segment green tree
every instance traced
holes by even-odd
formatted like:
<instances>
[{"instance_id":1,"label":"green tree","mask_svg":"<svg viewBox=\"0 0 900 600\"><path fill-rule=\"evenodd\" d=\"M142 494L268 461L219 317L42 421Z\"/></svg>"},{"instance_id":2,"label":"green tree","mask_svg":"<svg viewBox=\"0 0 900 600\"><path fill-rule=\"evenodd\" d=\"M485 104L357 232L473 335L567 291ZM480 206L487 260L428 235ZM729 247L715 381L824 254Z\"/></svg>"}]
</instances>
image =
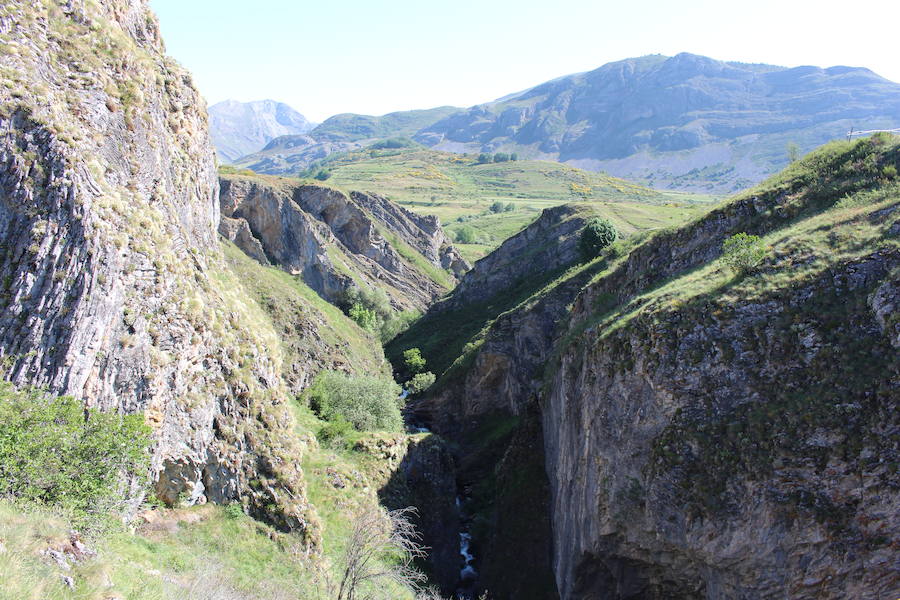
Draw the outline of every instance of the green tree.
<instances>
[{"instance_id":1,"label":"green tree","mask_svg":"<svg viewBox=\"0 0 900 600\"><path fill-rule=\"evenodd\" d=\"M482 153L478 155L477 162L478 164L482 164L491 163L493 160L493 155L486 153Z\"/></svg>"},{"instance_id":2,"label":"green tree","mask_svg":"<svg viewBox=\"0 0 900 600\"><path fill-rule=\"evenodd\" d=\"M797 143L792 141L788 143L786 147L789 160L792 163L797 161L800 157L800 149Z\"/></svg>"},{"instance_id":3,"label":"green tree","mask_svg":"<svg viewBox=\"0 0 900 600\"><path fill-rule=\"evenodd\" d=\"M745 274L757 266L766 257L767 251L760 237L742 232L732 236L724 241L722 248L722 260L738 275Z\"/></svg>"},{"instance_id":4,"label":"green tree","mask_svg":"<svg viewBox=\"0 0 900 600\"><path fill-rule=\"evenodd\" d=\"M511 153L509 159L511 161L516 161L518 160L518 156L517 153Z\"/></svg>"},{"instance_id":5,"label":"green tree","mask_svg":"<svg viewBox=\"0 0 900 600\"><path fill-rule=\"evenodd\" d=\"M310 408L325 420L336 422L343 418L359 431L374 430L386 430L397 431L402 429L402 417L400 411L402 402L399 398L402 389L393 380L385 377L355 376L335 371L323 371L317 375L306 394Z\"/></svg>"},{"instance_id":6,"label":"green tree","mask_svg":"<svg viewBox=\"0 0 900 600\"><path fill-rule=\"evenodd\" d=\"M404 365L411 374L417 374L423 372L426 365L426 361L422 356L419 348L411 348L403 352Z\"/></svg>"},{"instance_id":7,"label":"green tree","mask_svg":"<svg viewBox=\"0 0 900 600\"><path fill-rule=\"evenodd\" d=\"M378 316L374 310L366 309L361 303L357 302L350 309L348 315L361 327L366 330L372 332L376 331L379 327L379 321Z\"/></svg>"},{"instance_id":8,"label":"green tree","mask_svg":"<svg viewBox=\"0 0 900 600\"><path fill-rule=\"evenodd\" d=\"M30 387L18 389L9 382L0 382L0 496L12 496L73 511L76 516L103 513L120 507L124 502L123 475L145 477L149 467L150 432L141 414L124 415L93 410L86 412L83 404L69 397L54 397L39 389Z\"/></svg>"},{"instance_id":9,"label":"green tree","mask_svg":"<svg viewBox=\"0 0 900 600\"><path fill-rule=\"evenodd\" d=\"M490 206L489 210L494 213L498 213L503 212L505 208L505 204L500 201L496 201Z\"/></svg>"},{"instance_id":10,"label":"green tree","mask_svg":"<svg viewBox=\"0 0 900 600\"><path fill-rule=\"evenodd\" d=\"M606 219L594 218L590 220L582 231L578 244L579 250L584 260L589 260L595 258L605 248L614 242L618 237L618 232L614 225Z\"/></svg>"},{"instance_id":11,"label":"green tree","mask_svg":"<svg viewBox=\"0 0 900 600\"><path fill-rule=\"evenodd\" d=\"M324 169L320 169L314 176L315 180L324 181L330 178L331 174L329 170Z\"/></svg>"},{"instance_id":12,"label":"green tree","mask_svg":"<svg viewBox=\"0 0 900 600\"><path fill-rule=\"evenodd\" d=\"M470 226L463 226L456 231L456 241L460 243L467 244L473 244L477 242L477 238L476 231Z\"/></svg>"},{"instance_id":13,"label":"green tree","mask_svg":"<svg viewBox=\"0 0 900 600\"><path fill-rule=\"evenodd\" d=\"M427 372L416 373L406 384L406 388L410 394L417 394L424 391L434 384L436 377L432 372L426 371Z\"/></svg>"},{"instance_id":14,"label":"green tree","mask_svg":"<svg viewBox=\"0 0 900 600\"><path fill-rule=\"evenodd\" d=\"M493 161L496 163L506 162L510 160L510 156L506 153L499 152L494 154Z\"/></svg>"}]
</instances>

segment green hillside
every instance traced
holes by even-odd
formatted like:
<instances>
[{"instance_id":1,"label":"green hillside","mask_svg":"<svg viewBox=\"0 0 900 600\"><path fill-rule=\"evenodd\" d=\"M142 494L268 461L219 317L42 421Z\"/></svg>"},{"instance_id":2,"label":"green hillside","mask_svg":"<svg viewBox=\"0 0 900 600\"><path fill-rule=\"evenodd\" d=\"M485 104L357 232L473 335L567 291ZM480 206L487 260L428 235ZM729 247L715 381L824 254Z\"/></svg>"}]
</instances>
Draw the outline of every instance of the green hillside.
<instances>
[{"instance_id":1,"label":"green hillside","mask_svg":"<svg viewBox=\"0 0 900 600\"><path fill-rule=\"evenodd\" d=\"M533 221L543 209L575 201L593 202L601 206L605 214L623 229L630 230L666 227L679 224L700 213L715 197L658 191L600 173L589 172L558 163L545 161L511 161L480 164L477 156L434 151L418 147L395 149L367 149L334 155L313 167L308 175L324 170L330 173L329 184L342 188L380 193L418 213L436 215L455 239L456 244L469 260L478 259Z\"/></svg>"}]
</instances>

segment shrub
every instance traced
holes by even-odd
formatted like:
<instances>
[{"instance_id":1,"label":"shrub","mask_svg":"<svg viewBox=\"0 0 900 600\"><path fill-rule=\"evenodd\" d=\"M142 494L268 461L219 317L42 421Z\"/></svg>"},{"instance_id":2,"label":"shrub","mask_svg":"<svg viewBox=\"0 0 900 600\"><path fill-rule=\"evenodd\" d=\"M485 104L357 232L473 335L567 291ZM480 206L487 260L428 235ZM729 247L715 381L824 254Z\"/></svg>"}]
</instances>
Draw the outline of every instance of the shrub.
<instances>
[{"instance_id":1,"label":"shrub","mask_svg":"<svg viewBox=\"0 0 900 600\"><path fill-rule=\"evenodd\" d=\"M579 241L579 249L584 260L589 260L595 258L605 248L611 244L618 238L618 234L617 230L613 224L607 220L598 218L591 219L582 231Z\"/></svg>"},{"instance_id":2,"label":"shrub","mask_svg":"<svg viewBox=\"0 0 900 600\"><path fill-rule=\"evenodd\" d=\"M495 201L490 207L490 211L494 213L500 213L504 211L506 206L503 202L499 201Z\"/></svg>"},{"instance_id":3,"label":"shrub","mask_svg":"<svg viewBox=\"0 0 900 600\"><path fill-rule=\"evenodd\" d=\"M737 274L743 274L749 271L759 264L765 257L767 251L760 237L742 232L729 237L723 244L722 260Z\"/></svg>"},{"instance_id":4,"label":"shrub","mask_svg":"<svg viewBox=\"0 0 900 600\"><path fill-rule=\"evenodd\" d=\"M882 175L887 179L896 179L898 174L898 168L894 165L890 164L883 167L882 171Z\"/></svg>"},{"instance_id":5,"label":"shrub","mask_svg":"<svg viewBox=\"0 0 900 600\"><path fill-rule=\"evenodd\" d=\"M480 164L491 163L493 160L493 155L485 153L478 154L477 163Z\"/></svg>"},{"instance_id":6,"label":"shrub","mask_svg":"<svg viewBox=\"0 0 900 600\"><path fill-rule=\"evenodd\" d=\"M327 423L319 429L316 435L319 442L327 446L334 448L346 446L348 436L353 429L353 425L339 414L334 420Z\"/></svg>"},{"instance_id":7,"label":"shrub","mask_svg":"<svg viewBox=\"0 0 900 600\"><path fill-rule=\"evenodd\" d=\"M431 372L422 372L416 374L407 382L406 387L410 394L418 394L428 389L436 381L436 376Z\"/></svg>"},{"instance_id":8,"label":"shrub","mask_svg":"<svg viewBox=\"0 0 900 600\"><path fill-rule=\"evenodd\" d=\"M378 317L374 310L366 309L359 303L355 303L350 309L349 314L350 318L354 320L361 327L369 331L375 331L379 326Z\"/></svg>"},{"instance_id":9,"label":"shrub","mask_svg":"<svg viewBox=\"0 0 900 600\"><path fill-rule=\"evenodd\" d=\"M140 414L128 415L91 411L86 416L83 404L69 397L55 397L35 388L17 389L9 382L0 382L0 495L8 495L73 511L76 515L99 514L115 509L124 501L122 476L146 476L149 464L150 431Z\"/></svg>"},{"instance_id":10,"label":"shrub","mask_svg":"<svg viewBox=\"0 0 900 600\"><path fill-rule=\"evenodd\" d=\"M467 244L473 244L477 242L477 236L475 230L470 226L464 226L456 231L456 241L460 243Z\"/></svg>"},{"instance_id":11,"label":"shrub","mask_svg":"<svg viewBox=\"0 0 900 600\"><path fill-rule=\"evenodd\" d=\"M403 354L405 368L412 374L417 374L424 371L426 364L426 360L421 356L421 352L419 348L412 348L407 350Z\"/></svg>"},{"instance_id":12,"label":"shrub","mask_svg":"<svg viewBox=\"0 0 900 600\"><path fill-rule=\"evenodd\" d=\"M402 389L392 379L366 376L354 376L335 371L323 371L318 374L307 392L307 396L310 408L322 418L333 422L342 417L358 430L399 430L403 427L400 410L402 402L399 398Z\"/></svg>"},{"instance_id":13,"label":"shrub","mask_svg":"<svg viewBox=\"0 0 900 600\"><path fill-rule=\"evenodd\" d=\"M517 153L511 153L509 159L511 161L516 161L518 160L518 156Z\"/></svg>"},{"instance_id":14,"label":"shrub","mask_svg":"<svg viewBox=\"0 0 900 600\"><path fill-rule=\"evenodd\" d=\"M495 163L497 163L506 162L510 160L510 158L509 154L500 152L499 153L495 153L493 159Z\"/></svg>"},{"instance_id":15,"label":"shrub","mask_svg":"<svg viewBox=\"0 0 900 600\"><path fill-rule=\"evenodd\" d=\"M314 176L315 180L324 181L331 177L330 171L324 169L320 169Z\"/></svg>"}]
</instances>

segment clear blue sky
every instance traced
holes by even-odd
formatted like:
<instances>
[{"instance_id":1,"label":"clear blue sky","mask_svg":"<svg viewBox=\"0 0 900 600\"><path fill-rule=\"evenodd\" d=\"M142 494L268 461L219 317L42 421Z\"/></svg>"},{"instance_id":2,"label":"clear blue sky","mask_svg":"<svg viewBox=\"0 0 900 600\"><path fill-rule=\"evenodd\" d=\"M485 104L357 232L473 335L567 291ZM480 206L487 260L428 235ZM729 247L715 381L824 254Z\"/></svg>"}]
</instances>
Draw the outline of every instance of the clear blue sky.
<instances>
[{"instance_id":1,"label":"clear blue sky","mask_svg":"<svg viewBox=\"0 0 900 600\"><path fill-rule=\"evenodd\" d=\"M316 122L341 111L371 114L444 105L467 106L488 101L568 73L590 70L610 61L649 54L673 55L685 51L721 59L784 65L865 66L894 81L900 81L900 51L896 43L900 21L900 3L893 0L816 1L802 0L760 0L741 2L726 0L460 0L438 2L419 0L150 0L159 17L169 53L192 71L202 93L211 104L229 98L245 101L269 98L286 102Z\"/></svg>"}]
</instances>

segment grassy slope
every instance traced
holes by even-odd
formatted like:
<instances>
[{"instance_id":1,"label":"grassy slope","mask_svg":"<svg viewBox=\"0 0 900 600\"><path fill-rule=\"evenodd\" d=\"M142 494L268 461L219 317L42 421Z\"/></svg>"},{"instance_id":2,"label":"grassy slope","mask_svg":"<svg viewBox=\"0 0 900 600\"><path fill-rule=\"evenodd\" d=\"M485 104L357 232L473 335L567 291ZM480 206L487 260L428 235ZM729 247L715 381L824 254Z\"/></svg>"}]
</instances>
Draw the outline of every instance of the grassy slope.
<instances>
[{"instance_id":1,"label":"grassy slope","mask_svg":"<svg viewBox=\"0 0 900 600\"><path fill-rule=\"evenodd\" d=\"M621 226L643 229L678 224L697 214L714 198L682 194L663 193L606 175L584 171L557 163L540 161L520 161L491 164L475 164L475 158L471 156L415 148L395 150L367 150L335 155L325 161L332 174L329 184L348 189L378 192L416 212L438 216L451 234L466 225L475 229L480 243L458 245L469 260L480 258L534 220L542 209L569 202L586 200L603 204L609 217ZM491 213L488 208L496 201L514 204L515 210L498 214Z\"/></svg>"},{"instance_id":2,"label":"grassy slope","mask_svg":"<svg viewBox=\"0 0 900 600\"><path fill-rule=\"evenodd\" d=\"M579 264L547 273L542 276L524 279L511 288L505 289L483 302L466 305L456 309L427 314L386 346L385 351L392 363L399 364L402 352L408 348L419 347L428 362L428 368L438 375L444 374L454 364L454 372L460 371L465 364L466 357L472 356L480 344L483 336L498 317L508 312L517 310L532 303L558 286L575 281L588 281L592 275L608 267L608 259L600 259L587 263ZM628 249L645 237L650 230L637 228L630 224L617 222L624 239L617 242L608 254L624 255ZM583 218L595 215L612 219L605 203L578 203L579 211L569 218Z\"/></svg>"},{"instance_id":3,"label":"grassy slope","mask_svg":"<svg viewBox=\"0 0 900 600\"><path fill-rule=\"evenodd\" d=\"M285 357L284 366L289 369L307 353L315 355L318 362L342 367L356 373L376 373L385 370L385 362L379 345L373 341L372 337L333 305L325 301L299 279L274 267L264 267L246 255L231 243L227 242L223 246L226 259L231 269L254 300L266 314L278 333ZM310 331L299 326L305 322L314 322L319 339L311 339ZM323 349L328 353L323 356Z\"/></svg>"},{"instance_id":4,"label":"grassy slope","mask_svg":"<svg viewBox=\"0 0 900 600\"><path fill-rule=\"evenodd\" d=\"M327 598L316 594L315 573L338 564L349 537L352 517L357 507L378 503L375 493L383 478L383 462L355 450L320 448L313 442L301 459L310 501L316 506L323 543L323 556L314 560L301 554L294 538L252 519L215 505L155 510L150 524L139 518L133 533L120 528L91 539L88 544L99 556L74 564L73 570L64 572L40 554L50 546L59 547L66 542L71 525L64 516L42 509L24 507L7 501L0 501L0 600L106 600L111 597L126 600L285 600ZM325 424L304 407L291 401L296 436L305 437ZM384 598L406 599L411 597L403 589L378 583ZM64 574L74 578L76 589L67 589L60 576ZM342 489L330 483L335 472L348 484ZM354 433L353 440L378 434Z\"/></svg>"}]
</instances>

